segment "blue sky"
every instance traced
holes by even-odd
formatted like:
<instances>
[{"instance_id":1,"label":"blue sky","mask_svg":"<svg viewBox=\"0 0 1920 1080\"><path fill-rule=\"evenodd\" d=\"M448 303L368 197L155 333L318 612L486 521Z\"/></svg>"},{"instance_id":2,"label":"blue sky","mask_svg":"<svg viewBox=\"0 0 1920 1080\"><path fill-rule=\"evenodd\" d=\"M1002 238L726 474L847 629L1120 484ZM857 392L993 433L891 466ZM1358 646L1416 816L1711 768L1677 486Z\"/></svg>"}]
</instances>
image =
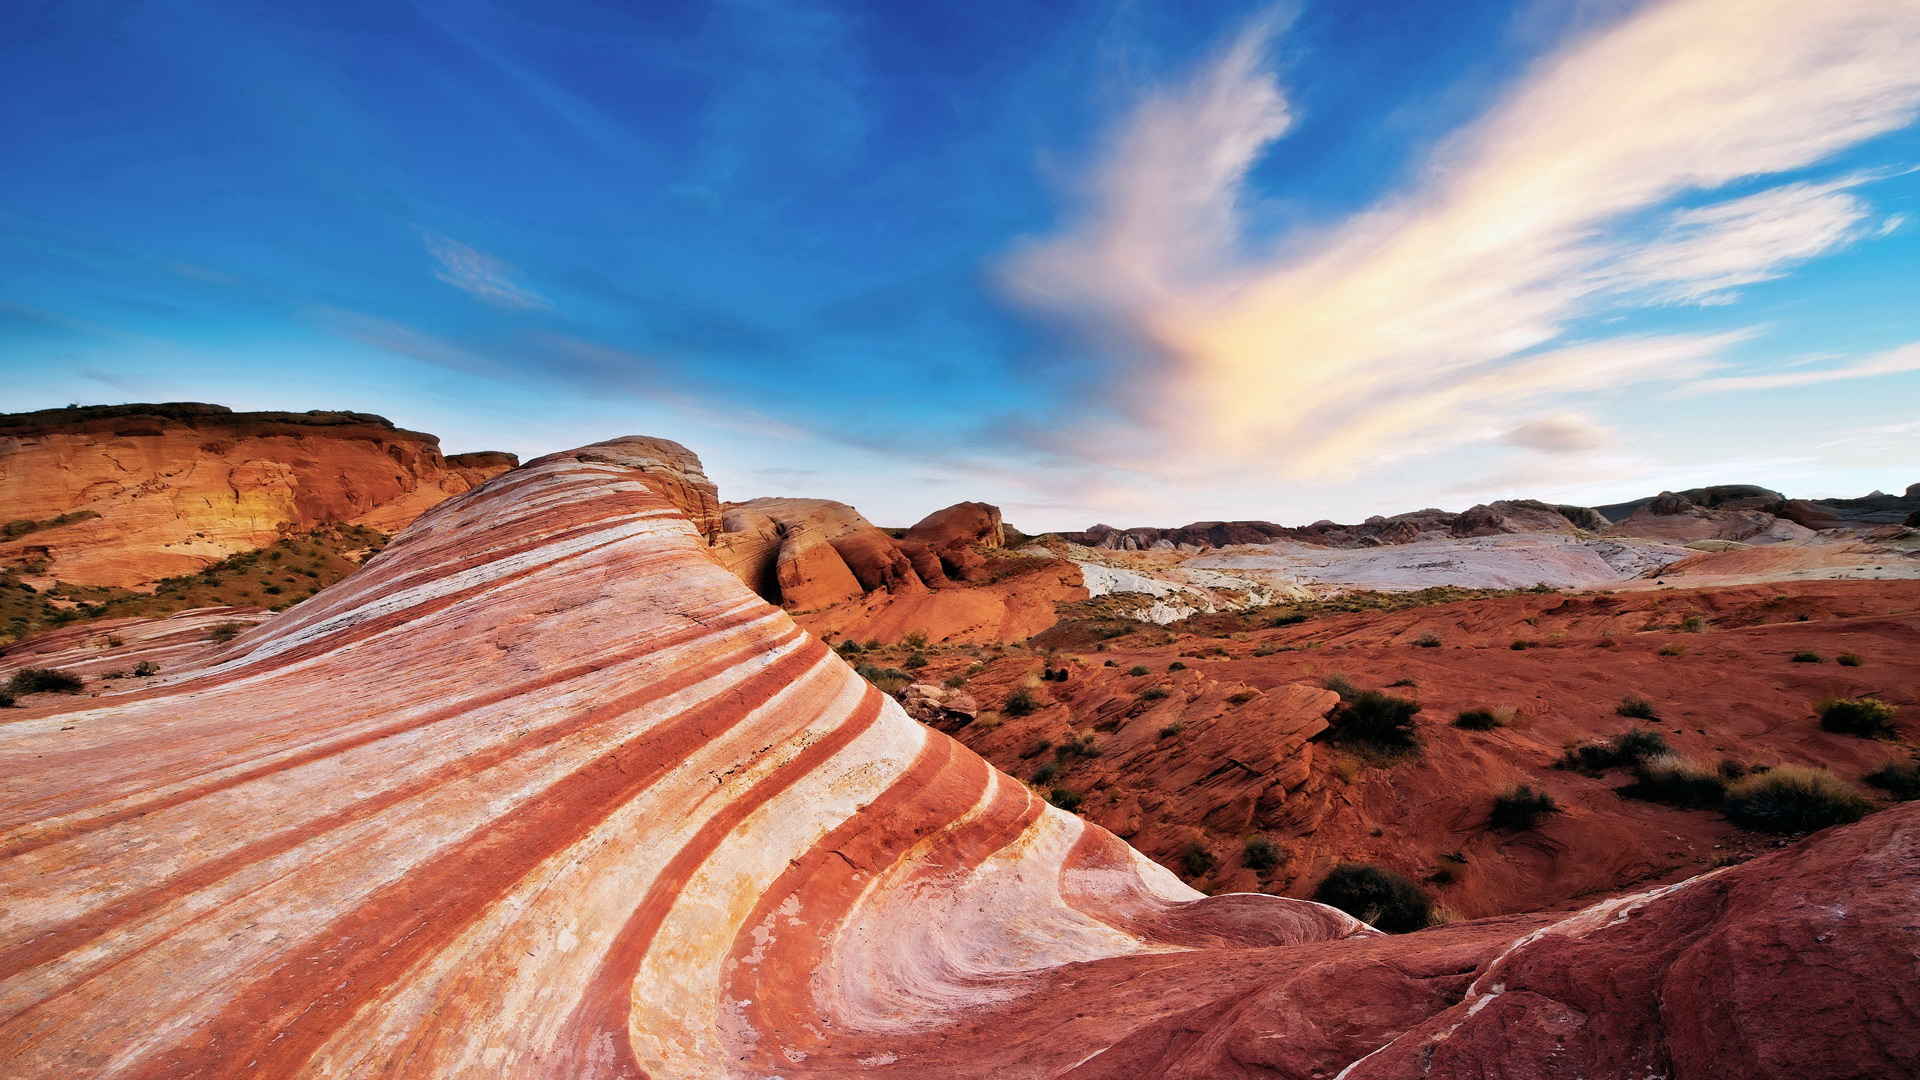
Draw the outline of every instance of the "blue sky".
<instances>
[{"instance_id":1,"label":"blue sky","mask_svg":"<svg viewBox=\"0 0 1920 1080\"><path fill-rule=\"evenodd\" d=\"M727 498L788 493L841 498L894 525L963 497L996 501L1025 529L1252 517L1298 523L1521 495L1593 503L1705 482L1759 482L1801 494L1857 494L1920 480L1920 13L1909 0L1393 3L751 3L24 3L1 11L0 360L7 409L128 400L208 400L245 408L365 409L441 435L447 448L541 453L628 432L671 436L699 451Z\"/></svg>"}]
</instances>

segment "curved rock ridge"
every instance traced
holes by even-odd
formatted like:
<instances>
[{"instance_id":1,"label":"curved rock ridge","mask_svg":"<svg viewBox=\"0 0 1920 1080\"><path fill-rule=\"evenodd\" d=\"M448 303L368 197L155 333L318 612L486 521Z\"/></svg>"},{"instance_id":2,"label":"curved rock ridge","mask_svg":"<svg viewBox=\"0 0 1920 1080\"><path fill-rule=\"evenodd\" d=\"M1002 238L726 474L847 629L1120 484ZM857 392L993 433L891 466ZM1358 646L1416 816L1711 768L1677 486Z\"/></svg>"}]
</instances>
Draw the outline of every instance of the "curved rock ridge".
<instances>
[{"instance_id":1,"label":"curved rock ridge","mask_svg":"<svg viewBox=\"0 0 1920 1080\"><path fill-rule=\"evenodd\" d=\"M0 541L0 569L25 565L38 577L78 584L131 587L172 575L193 573L232 554L267 546L286 531L305 531L326 522L347 522L389 532L402 528L429 507L514 467L516 457L495 451L443 456L436 436L398 428L382 416L354 412L236 413L215 404L169 403L71 408L0 416L0 521L28 530Z\"/></svg>"},{"instance_id":2,"label":"curved rock ridge","mask_svg":"<svg viewBox=\"0 0 1920 1080\"><path fill-rule=\"evenodd\" d=\"M273 1076L752 1077L904 1072L946 1076L1058 1076L1179 1003L1163 994L1139 997L1118 1023L1075 995L1076 983L1172 987L1218 950L1304 945L1374 935L1365 925L1323 906L1257 895L1204 899L1109 834L1049 805L948 738L919 724L716 562L690 515L703 507L693 455L662 440L617 440L537 460L430 510L355 575L145 687L7 712L0 739L0 1073L12 1078ZM1352 1039L1371 1046L1426 1014L1369 1024Z\"/></svg>"}]
</instances>

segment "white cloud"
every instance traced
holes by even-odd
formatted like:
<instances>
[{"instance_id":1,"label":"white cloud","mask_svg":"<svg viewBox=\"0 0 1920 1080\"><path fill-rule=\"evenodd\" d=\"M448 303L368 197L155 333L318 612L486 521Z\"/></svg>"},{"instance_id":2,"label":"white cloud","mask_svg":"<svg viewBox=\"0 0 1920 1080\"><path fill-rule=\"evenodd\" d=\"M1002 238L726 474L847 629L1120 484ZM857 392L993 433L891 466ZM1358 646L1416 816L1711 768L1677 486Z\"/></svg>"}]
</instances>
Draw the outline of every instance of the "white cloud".
<instances>
[{"instance_id":1,"label":"white cloud","mask_svg":"<svg viewBox=\"0 0 1920 1080\"><path fill-rule=\"evenodd\" d=\"M423 240L427 250L441 264L434 276L439 280L462 290L494 306L518 310L547 310L553 308L550 301L512 280L512 268L502 261L442 235L423 231Z\"/></svg>"},{"instance_id":2,"label":"white cloud","mask_svg":"<svg viewBox=\"0 0 1920 1080\"><path fill-rule=\"evenodd\" d=\"M1676 393L1685 396L1719 392L1775 389L1920 371L1920 341L1882 352L1850 364L1829 368L1754 375L1732 376L1700 380L1681 387Z\"/></svg>"},{"instance_id":3,"label":"white cloud","mask_svg":"<svg viewBox=\"0 0 1920 1080\"><path fill-rule=\"evenodd\" d=\"M1621 288L1649 288L1657 299L1705 304L1730 302L1736 288L1782 277L1792 266L1838 249L1864 236L1872 208L1847 190L1871 179L1864 174L1829 182L1784 185L1749 196L1673 213L1660 237L1618 260L1610 269Z\"/></svg>"},{"instance_id":4,"label":"white cloud","mask_svg":"<svg viewBox=\"0 0 1920 1080\"><path fill-rule=\"evenodd\" d=\"M1746 332L1593 342L1526 356L1561 339L1575 319L1672 297L1704 299L1777 274L1856 235L1864 204L1841 183L1788 186L1672 216L1662 238L1642 247L1624 229L1680 196L1806 166L1912 120L1920 99L1920 7L1907 0L1675 0L1649 5L1541 60L1489 112L1447 141L1407 190L1324 231L1248 257L1235 211L1252 161L1287 128L1289 109L1261 60L1269 27L1253 29L1189 82L1149 98L1127 117L1090 171L1079 216L1056 234L1022 245L1001 268L1012 296L1035 309L1092 323L1126 343L1137 370L1111 380L1113 401L1135 424L1199 461L1234 452L1300 475L1336 472L1360 460L1446 446L1565 399L1643 381L1696 377Z\"/></svg>"},{"instance_id":5,"label":"white cloud","mask_svg":"<svg viewBox=\"0 0 1920 1080\"><path fill-rule=\"evenodd\" d=\"M1546 453L1559 455L1583 453L1609 445L1615 438L1612 431L1578 414L1565 413L1529 421L1501 435L1501 441L1507 444Z\"/></svg>"}]
</instances>

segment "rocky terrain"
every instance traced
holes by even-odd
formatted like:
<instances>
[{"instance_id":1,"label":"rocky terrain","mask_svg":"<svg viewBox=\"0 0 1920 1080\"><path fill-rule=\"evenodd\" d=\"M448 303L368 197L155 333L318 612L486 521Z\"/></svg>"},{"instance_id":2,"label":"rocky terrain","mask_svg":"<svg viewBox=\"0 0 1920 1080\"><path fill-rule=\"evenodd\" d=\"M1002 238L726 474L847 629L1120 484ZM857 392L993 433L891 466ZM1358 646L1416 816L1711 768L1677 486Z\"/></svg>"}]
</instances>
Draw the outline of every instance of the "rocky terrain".
<instances>
[{"instance_id":1,"label":"rocky terrain","mask_svg":"<svg viewBox=\"0 0 1920 1080\"><path fill-rule=\"evenodd\" d=\"M449 496L466 490L516 464L514 455L491 452L443 456L433 435L399 429L381 416L351 412L237 413L217 404L164 404L79 407L0 416L0 567L42 588L57 581L80 586L140 587L165 577L195 573L231 555L266 547L282 536L337 522L391 533Z\"/></svg>"},{"instance_id":2,"label":"rocky terrain","mask_svg":"<svg viewBox=\"0 0 1920 1080\"><path fill-rule=\"evenodd\" d=\"M280 615L227 610L66 629L7 651L0 674L47 667L79 671L77 692L25 692L0 732L0 1073L11 1076L1098 1077L1897 1077L1920 1071L1920 956L1911 914L1920 875L1920 808L1894 805L1789 846L1729 845L1703 875L1660 863L1719 825L1660 838L1687 810L1637 807L1575 770L1553 789L1568 802L1526 842L1478 835L1485 794L1560 740L1654 721L1605 713L1619 693L1641 691L1683 749L1862 769L1895 756L1896 743L1806 730L1805 697L1912 687L1913 596L1877 582L1721 593L1533 594L1252 623L1232 612L1119 633L1044 657L976 644L930 645L929 674L956 667L962 693L1027 692L1031 705L957 725L970 738L1016 740L1015 722L1075 726L1072 767L1103 770L1072 814L907 713L757 591L727 517L691 453L659 440L623 439L537 460L430 509L353 575ZM1390 936L1328 906L1266 894L1203 895L1096 823L1104 817L1154 843L1171 820L1146 795L1198 810L1210 784L1239 789L1192 826L1239 842L1242 827L1317 821L1276 863L1314 864L1357 827L1424 857L1443 839L1465 858L1457 922ZM1418 764L1389 764L1317 738L1350 689L1325 685L1336 667L1356 683L1415 682L1429 721L1456 706L1515 705L1500 727L1428 733ZM893 559L828 514L818 529L868 597L912 586ZM1583 899L1581 858L1617 867L1631 857L1608 843L1642 850L1650 886ZM1859 665L1793 662L1702 696L1706 658L1716 676L1844 645ZM979 512L954 511L921 530L929 570L945 535L989 543ZM1522 896L1528 874L1558 882L1561 911L1469 917ZM1248 848L1215 853L1219 887L1238 887ZM107 679L139 655L160 670Z\"/></svg>"}]
</instances>

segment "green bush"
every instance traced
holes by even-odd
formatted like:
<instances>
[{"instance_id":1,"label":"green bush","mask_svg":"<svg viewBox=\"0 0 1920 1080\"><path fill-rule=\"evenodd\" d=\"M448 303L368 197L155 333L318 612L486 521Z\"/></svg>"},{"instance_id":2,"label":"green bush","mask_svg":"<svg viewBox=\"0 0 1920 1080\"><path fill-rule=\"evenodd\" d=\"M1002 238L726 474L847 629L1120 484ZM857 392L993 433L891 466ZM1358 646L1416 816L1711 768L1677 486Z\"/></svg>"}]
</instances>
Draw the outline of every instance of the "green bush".
<instances>
[{"instance_id":1,"label":"green bush","mask_svg":"<svg viewBox=\"0 0 1920 1080\"><path fill-rule=\"evenodd\" d=\"M1826 731L1876 739L1892 738L1896 732L1892 722L1897 710L1895 706L1872 698L1842 699L1826 699L1817 704L1821 728Z\"/></svg>"},{"instance_id":2,"label":"green bush","mask_svg":"<svg viewBox=\"0 0 1920 1080\"><path fill-rule=\"evenodd\" d=\"M1259 871L1266 871L1277 867L1284 859L1285 853L1264 836L1255 836L1247 839L1243 851L1243 863L1246 867Z\"/></svg>"},{"instance_id":3,"label":"green bush","mask_svg":"<svg viewBox=\"0 0 1920 1080\"><path fill-rule=\"evenodd\" d=\"M1025 688L1019 688L1012 692L1005 700L1003 704L1003 711L1012 716L1024 716L1032 713L1039 708L1039 702L1030 691Z\"/></svg>"},{"instance_id":4,"label":"green bush","mask_svg":"<svg viewBox=\"0 0 1920 1080\"><path fill-rule=\"evenodd\" d=\"M1802 833L1860 820L1873 806L1856 788L1823 769L1784 765L1742 780L1730 788L1725 803L1725 815L1737 825L1761 831L1788 834Z\"/></svg>"},{"instance_id":5,"label":"green bush","mask_svg":"<svg viewBox=\"0 0 1920 1080\"><path fill-rule=\"evenodd\" d=\"M1046 763L1036 770L1032 777L1032 782L1036 785L1044 785L1048 783L1057 775L1058 769L1054 763Z\"/></svg>"},{"instance_id":6,"label":"green bush","mask_svg":"<svg viewBox=\"0 0 1920 1080\"><path fill-rule=\"evenodd\" d=\"M1561 810L1549 794L1536 791L1528 785L1520 785L1495 797L1488 823L1494 828L1516 831L1534 828L1542 817Z\"/></svg>"},{"instance_id":7,"label":"green bush","mask_svg":"<svg viewBox=\"0 0 1920 1080\"><path fill-rule=\"evenodd\" d=\"M925 648L928 640L924 632L915 631L907 634L902 638L902 642L909 650L918 651Z\"/></svg>"},{"instance_id":8,"label":"green bush","mask_svg":"<svg viewBox=\"0 0 1920 1080\"><path fill-rule=\"evenodd\" d=\"M1155 701L1167 698L1170 692L1166 688L1157 686L1148 688L1139 695L1139 699L1143 701Z\"/></svg>"},{"instance_id":9,"label":"green bush","mask_svg":"<svg viewBox=\"0 0 1920 1080\"><path fill-rule=\"evenodd\" d=\"M1503 726L1491 710L1479 709L1461 711L1452 722L1452 726L1468 730L1489 730Z\"/></svg>"},{"instance_id":10,"label":"green bush","mask_svg":"<svg viewBox=\"0 0 1920 1080\"><path fill-rule=\"evenodd\" d=\"M1623 699L1616 709L1616 714L1625 717L1649 720L1659 720L1658 713L1650 702L1643 698L1629 696Z\"/></svg>"},{"instance_id":11,"label":"green bush","mask_svg":"<svg viewBox=\"0 0 1920 1080\"><path fill-rule=\"evenodd\" d=\"M1190 879L1203 877L1214 869L1217 864L1217 858L1207 848L1197 842L1192 842L1181 853L1181 865L1186 877Z\"/></svg>"},{"instance_id":12,"label":"green bush","mask_svg":"<svg viewBox=\"0 0 1920 1080\"><path fill-rule=\"evenodd\" d=\"M1328 718L1327 740L1335 744L1395 756L1418 750L1419 738L1413 717L1422 709L1417 702L1372 690L1358 692L1349 698Z\"/></svg>"},{"instance_id":13,"label":"green bush","mask_svg":"<svg viewBox=\"0 0 1920 1080\"><path fill-rule=\"evenodd\" d=\"M1920 798L1920 765L1911 764L1903 765L1890 764L1864 777L1867 783L1888 792L1897 800L1905 801Z\"/></svg>"},{"instance_id":14,"label":"green bush","mask_svg":"<svg viewBox=\"0 0 1920 1080\"><path fill-rule=\"evenodd\" d=\"M1856 654L1850 653L1842 653L1836 657L1836 662L1842 666L1851 667L1860 667L1863 663L1862 658Z\"/></svg>"},{"instance_id":15,"label":"green bush","mask_svg":"<svg viewBox=\"0 0 1920 1080\"><path fill-rule=\"evenodd\" d=\"M1612 768L1636 766L1645 760L1670 753L1670 748L1660 733L1643 729L1634 729L1615 736L1606 742L1581 744L1568 748L1560 759L1554 763L1554 767L1596 773Z\"/></svg>"},{"instance_id":16,"label":"green bush","mask_svg":"<svg viewBox=\"0 0 1920 1080\"><path fill-rule=\"evenodd\" d=\"M1077 812L1084 801L1083 795L1071 789L1060 787L1054 787L1048 795L1048 801L1057 807L1068 812Z\"/></svg>"},{"instance_id":17,"label":"green bush","mask_svg":"<svg viewBox=\"0 0 1920 1080\"><path fill-rule=\"evenodd\" d=\"M15 672L7 684L7 690L16 695L46 692L77 693L83 688L83 680L71 672L57 669L28 667Z\"/></svg>"},{"instance_id":18,"label":"green bush","mask_svg":"<svg viewBox=\"0 0 1920 1080\"><path fill-rule=\"evenodd\" d=\"M843 656L859 655L865 651L859 642L852 640L846 640L833 647Z\"/></svg>"},{"instance_id":19,"label":"green bush","mask_svg":"<svg viewBox=\"0 0 1920 1080\"><path fill-rule=\"evenodd\" d=\"M1432 924L1433 918L1431 897L1414 882L1396 872L1365 864L1340 864L1333 869L1315 890L1312 900L1337 908L1388 933L1404 933L1422 929Z\"/></svg>"},{"instance_id":20,"label":"green bush","mask_svg":"<svg viewBox=\"0 0 1920 1080\"><path fill-rule=\"evenodd\" d=\"M1819 663L1823 662L1823 658L1817 653L1803 651L1795 653L1790 658L1791 662L1800 663Z\"/></svg>"},{"instance_id":21,"label":"green bush","mask_svg":"<svg viewBox=\"0 0 1920 1080\"><path fill-rule=\"evenodd\" d=\"M928 659L924 654L916 653L906 658L903 663L903 667L908 670L916 670L925 666L929 663Z\"/></svg>"},{"instance_id":22,"label":"green bush","mask_svg":"<svg viewBox=\"0 0 1920 1080\"><path fill-rule=\"evenodd\" d=\"M1710 770L1690 760L1671 754L1646 759L1636 769L1634 782L1620 789L1620 795L1690 809L1712 809L1723 805L1727 786L1725 762L1720 770Z\"/></svg>"}]
</instances>

